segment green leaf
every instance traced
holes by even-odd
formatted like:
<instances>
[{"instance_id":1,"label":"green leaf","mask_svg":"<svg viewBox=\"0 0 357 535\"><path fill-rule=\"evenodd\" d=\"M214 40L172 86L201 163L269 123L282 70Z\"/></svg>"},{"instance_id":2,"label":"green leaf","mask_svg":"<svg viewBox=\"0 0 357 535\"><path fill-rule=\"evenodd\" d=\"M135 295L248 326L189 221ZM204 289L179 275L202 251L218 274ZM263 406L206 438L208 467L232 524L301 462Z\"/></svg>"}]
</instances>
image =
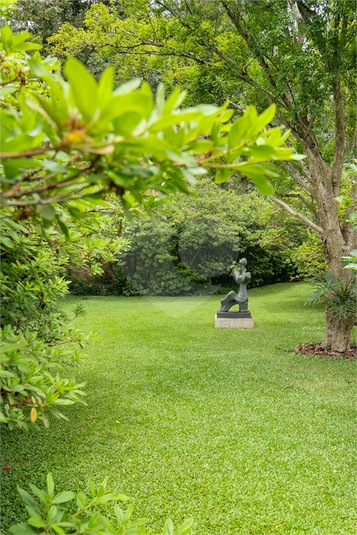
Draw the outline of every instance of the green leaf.
<instances>
[{"instance_id":1,"label":"green leaf","mask_svg":"<svg viewBox=\"0 0 357 535\"><path fill-rule=\"evenodd\" d=\"M165 106L165 90L164 85L160 82L156 91L155 104L156 102L156 109L159 116L160 117L162 116Z\"/></svg>"},{"instance_id":2,"label":"green leaf","mask_svg":"<svg viewBox=\"0 0 357 535\"><path fill-rule=\"evenodd\" d=\"M17 91L18 89L18 87L13 85L8 85L4 87L0 87L0 95L4 95L11 94Z\"/></svg>"},{"instance_id":3,"label":"green leaf","mask_svg":"<svg viewBox=\"0 0 357 535\"><path fill-rule=\"evenodd\" d=\"M234 122L228 135L228 144L229 148L238 147L244 146L254 135L256 131L260 131L257 127L257 120L258 118L256 110L253 106L249 106L245 113L239 118Z\"/></svg>"},{"instance_id":4,"label":"green leaf","mask_svg":"<svg viewBox=\"0 0 357 535\"><path fill-rule=\"evenodd\" d=\"M139 87L142 81L140 78L135 78L121 85L113 92L113 96L122 95L133 92L135 90Z\"/></svg>"},{"instance_id":5,"label":"green leaf","mask_svg":"<svg viewBox=\"0 0 357 535\"><path fill-rule=\"evenodd\" d=\"M74 500L75 495L73 492L69 491L64 491L56 496L52 501L53 504L58 504L67 502L72 500L73 498Z\"/></svg>"},{"instance_id":6,"label":"green leaf","mask_svg":"<svg viewBox=\"0 0 357 535\"><path fill-rule=\"evenodd\" d=\"M53 524L52 523L51 528L54 530L60 535L65 535L65 531L59 526L55 524Z\"/></svg>"},{"instance_id":7,"label":"green leaf","mask_svg":"<svg viewBox=\"0 0 357 535\"><path fill-rule=\"evenodd\" d=\"M87 123L91 122L98 105L98 88L95 79L80 61L74 58L69 58L64 67L64 73L68 80L69 80L73 96L75 103L83 118L86 124Z\"/></svg>"},{"instance_id":8,"label":"green leaf","mask_svg":"<svg viewBox=\"0 0 357 535\"><path fill-rule=\"evenodd\" d=\"M39 50L43 48L42 45L37 44L33 43L21 43L11 47L11 51L13 52L17 52L31 50Z\"/></svg>"},{"instance_id":9,"label":"green leaf","mask_svg":"<svg viewBox=\"0 0 357 535\"><path fill-rule=\"evenodd\" d=\"M24 503L29 506L34 508L38 508L39 506L39 505L32 497L32 496L23 489L21 489L18 485L17 487L18 491L20 494Z\"/></svg>"},{"instance_id":10,"label":"green leaf","mask_svg":"<svg viewBox=\"0 0 357 535\"><path fill-rule=\"evenodd\" d=\"M125 114L131 113L140 114L142 118L149 119L152 109L152 97L138 92L128 94L116 96L107 103L101 113L100 118L106 121L110 121Z\"/></svg>"},{"instance_id":11,"label":"green leaf","mask_svg":"<svg viewBox=\"0 0 357 535\"><path fill-rule=\"evenodd\" d=\"M88 481L91 497L94 498L96 494L95 489L93 482L91 478L90 477Z\"/></svg>"},{"instance_id":12,"label":"green leaf","mask_svg":"<svg viewBox=\"0 0 357 535\"><path fill-rule=\"evenodd\" d=\"M229 169L219 169L216 174L215 177L215 182L218 184L226 182L232 175L233 173L233 171Z\"/></svg>"},{"instance_id":13,"label":"green leaf","mask_svg":"<svg viewBox=\"0 0 357 535\"><path fill-rule=\"evenodd\" d=\"M13 249L14 247L14 245L12 241L8 237L4 236L0 236L0 242L6 247L10 249Z\"/></svg>"},{"instance_id":14,"label":"green leaf","mask_svg":"<svg viewBox=\"0 0 357 535\"><path fill-rule=\"evenodd\" d=\"M169 519L167 519L165 523L164 528L162 535L173 535L174 526L172 521L169 517Z\"/></svg>"},{"instance_id":15,"label":"green leaf","mask_svg":"<svg viewBox=\"0 0 357 535\"><path fill-rule=\"evenodd\" d=\"M17 351L26 345L28 344L25 342L20 342L16 343L7 345L1 346L1 354L6 354L16 350Z\"/></svg>"},{"instance_id":16,"label":"green leaf","mask_svg":"<svg viewBox=\"0 0 357 535\"><path fill-rule=\"evenodd\" d=\"M0 370L0 377L16 377L16 375L6 370Z\"/></svg>"},{"instance_id":17,"label":"green leaf","mask_svg":"<svg viewBox=\"0 0 357 535\"><path fill-rule=\"evenodd\" d=\"M38 205L38 211L42 218L46 220L51 221L56 217L56 213L54 207L49 204L43 205L39 204L41 205Z\"/></svg>"},{"instance_id":18,"label":"green leaf","mask_svg":"<svg viewBox=\"0 0 357 535\"><path fill-rule=\"evenodd\" d=\"M124 517L122 509L116 504L114 507L114 509L115 513L119 528L123 526L124 522Z\"/></svg>"},{"instance_id":19,"label":"green leaf","mask_svg":"<svg viewBox=\"0 0 357 535\"><path fill-rule=\"evenodd\" d=\"M103 495L98 498L97 503L101 504L106 503L109 501L113 501L117 500L121 501L125 501L129 500L129 497L119 493L109 493Z\"/></svg>"},{"instance_id":20,"label":"green leaf","mask_svg":"<svg viewBox=\"0 0 357 535\"><path fill-rule=\"evenodd\" d=\"M144 525L149 522L150 519L148 518L143 517L143 518L138 519L130 523L130 529L134 527L136 527Z\"/></svg>"},{"instance_id":21,"label":"green leaf","mask_svg":"<svg viewBox=\"0 0 357 535\"><path fill-rule=\"evenodd\" d=\"M53 173L65 173L67 169L56 161L51 160L47 160L43 159L45 160L41 160L41 163L42 167L52 172Z\"/></svg>"},{"instance_id":22,"label":"green leaf","mask_svg":"<svg viewBox=\"0 0 357 535\"><path fill-rule=\"evenodd\" d=\"M88 503L88 499L87 495L83 492L79 492L76 497L77 502L79 509L84 509Z\"/></svg>"},{"instance_id":23,"label":"green leaf","mask_svg":"<svg viewBox=\"0 0 357 535\"><path fill-rule=\"evenodd\" d=\"M194 519L191 518L187 519L179 526L177 530L176 535L186 535L190 532L193 525L193 520Z\"/></svg>"},{"instance_id":24,"label":"green leaf","mask_svg":"<svg viewBox=\"0 0 357 535\"><path fill-rule=\"evenodd\" d=\"M273 104L259 116L256 122L256 133L260 132L266 126L271 122L275 115L276 110L276 106L277 105Z\"/></svg>"},{"instance_id":25,"label":"green leaf","mask_svg":"<svg viewBox=\"0 0 357 535\"><path fill-rule=\"evenodd\" d=\"M51 473L48 473L47 476L47 486L48 494L51 498L53 497L54 489L54 483L53 478Z\"/></svg>"},{"instance_id":26,"label":"green leaf","mask_svg":"<svg viewBox=\"0 0 357 535\"><path fill-rule=\"evenodd\" d=\"M254 181L260 193L267 196L273 194L274 194L274 189L272 185L269 180L267 180L263 173L261 174L257 174L248 170L244 169L243 175L244 174L249 178Z\"/></svg>"},{"instance_id":27,"label":"green leaf","mask_svg":"<svg viewBox=\"0 0 357 535\"><path fill-rule=\"evenodd\" d=\"M181 92L179 88L177 87L170 96L167 100L164 107L164 112L170 112L175 109L178 108L183 101L187 93L187 91L185 91Z\"/></svg>"},{"instance_id":28,"label":"green leaf","mask_svg":"<svg viewBox=\"0 0 357 535\"><path fill-rule=\"evenodd\" d=\"M133 513L134 509L134 504L130 504L127 510L126 510L124 519L124 523L127 523L131 517Z\"/></svg>"},{"instance_id":29,"label":"green leaf","mask_svg":"<svg viewBox=\"0 0 357 535\"><path fill-rule=\"evenodd\" d=\"M36 527L37 528L42 528L46 527L46 523L41 520L37 518L32 517L28 519L28 523L32 526Z\"/></svg>"},{"instance_id":30,"label":"green leaf","mask_svg":"<svg viewBox=\"0 0 357 535\"><path fill-rule=\"evenodd\" d=\"M41 533L41 531L33 527L26 523L19 523L21 524L17 524L10 527L10 532L14 535L32 535Z\"/></svg>"},{"instance_id":31,"label":"green leaf","mask_svg":"<svg viewBox=\"0 0 357 535\"><path fill-rule=\"evenodd\" d=\"M4 48L7 53L10 49L12 45L13 41L13 35L9 25L6 24L1 30L1 40Z\"/></svg>"},{"instance_id":32,"label":"green leaf","mask_svg":"<svg viewBox=\"0 0 357 535\"><path fill-rule=\"evenodd\" d=\"M98 87L98 97L102 109L112 97L113 91L113 82L114 76L113 71L113 67L109 65L104 71L101 76Z\"/></svg>"},{"instance_id":33,"label":"green leaf","mask_svg":"<svg viewBox=\"0 0 357 535\"><path fill-rule=\"evenodd\" d=\"M56 219L59 226L62 232L65 236L68 241L70 239L69 232L67 227L60 219L58 215L56 215Z\"/></svg>"}]
</instances>

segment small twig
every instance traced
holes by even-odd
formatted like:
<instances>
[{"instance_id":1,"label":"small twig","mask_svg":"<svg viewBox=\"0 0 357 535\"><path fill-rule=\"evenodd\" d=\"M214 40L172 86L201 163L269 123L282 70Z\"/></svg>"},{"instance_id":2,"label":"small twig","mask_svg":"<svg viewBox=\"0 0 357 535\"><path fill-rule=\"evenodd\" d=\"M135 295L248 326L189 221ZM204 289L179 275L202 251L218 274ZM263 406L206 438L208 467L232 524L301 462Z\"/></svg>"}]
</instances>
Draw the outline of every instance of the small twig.
<instances>
[{"instance_id":1,"label":"small twig","mask_svg":"<svg viewBox=\"0 0 357 535\"><path fill-rule=\"evenodd\" d=\"M24 158L34 156L38 154L41 154L52 151L56 151L56 152L62 149L64 145L57 145L59 146L50 147L39 149L34 149L22 152L14 153L0 153L0 159L7 159Z\"/></svg>"},{"instance_id":2,"label":"small twig","mask_svg":"<svg viewBox=\"0 0 357 535\"><path fill-rule=\"evenodd\" d=\"M17 78L14 79L6 82L0 83L0 86L4 86L10 84L14 82L16 82Z\"/></svg>"}]
</instances>

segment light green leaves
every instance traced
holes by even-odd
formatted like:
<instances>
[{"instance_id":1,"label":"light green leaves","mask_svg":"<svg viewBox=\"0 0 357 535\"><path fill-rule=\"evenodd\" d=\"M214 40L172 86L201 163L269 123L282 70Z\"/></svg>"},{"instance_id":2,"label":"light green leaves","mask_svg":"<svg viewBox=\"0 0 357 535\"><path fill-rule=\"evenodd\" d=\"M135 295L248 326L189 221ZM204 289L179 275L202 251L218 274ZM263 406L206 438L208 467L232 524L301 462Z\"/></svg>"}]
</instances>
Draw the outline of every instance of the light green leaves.
<instances>
[{"instance_id":1,"label":"light green leaves","mask_svg":"<svg viewBox=\"0 0 357 535\"><path fill-rule=\"evenodd\" d=\"M13 52L12 53L25 51L32 50L40 50L43 46L33 43L26 43L25 41L30 37L30 33L26 31L15 35L14 36L9 26L5 25L1 30L1 42L2 46L7 53Z\"/></svg>"},{"instance_id":2,"label":"light green leaves","mask_svg":"<svg viewBox=\"0 0 357 535\"><path fill-rule=\"evenodd\" d=\"M145 525L149 519L145 518L140 518L134 521L131 520L134 510L134 504L130 504L125 512L118 506L117 501L126 501L130 499L125 495L109 491L104 492L107 477L97 491L90 479L89 483L91 498L81 491L76 494L69 491L62 492L53 498L54 485L52 475L47 474L47 492L31 484L30 486L35 495L40 497L40 503L36 502L29 493L18 487L19 492L26 507L29 517L26 523L18 524L10 528L11 533L15 535L23 535L37 533L51 533L55 532L64 535L69 529L71 533L90 533L94 535L101 535L105 533L116 535L148 535ZM165 524L162 535L185 535L189 534L193 525L193 519L187 519L175 530L172 520L168 519ZM102 513L103 509L99 508L105 503L107 507L113 504L116 521L114 526L111 520ZM76 498L77 510L74 508L74 504L66 505L70 501Z\"/></svg>"},{"instance_id":3,"label":"light green leaves","mask_svg":"<svg viewBox=\"0 0 357 535\"><path fill-rule=\"evenodd\" d=\"M58 504L65 503L74 499L75 495L73 492L69 491L65 491L57 495L52 501L53 504Z\"/></svg>"},{"instance_id":4,"label":"light green leaves","mask_svg":"<svg viewBox=\"0 0 357 535\"><path fill-rule=\"evenodd\" d=\"M279 160L300 159L305 156L293 154L293 150L283 146L289 132L282 135L281 128L265 129L275 115L275 106L273 105L259 116L254 107L250 106L245 113L232 124L220 128L218 124L214 124L211 135L217 144L222 143L224 138L220 136L220 130L228 133L227 139L228 143L228 150L224 150L223 145L220 156L226 156L226 163L211 164L212 156L208 156L208 167L218 169L215 179L217 183L225 182L236 171L248 177L257 187L260 193L267 195L274 193L274 189L265 175L276 176L271 170L261 165L263 162ZM201 163L205 165L205 158Z\"/></svg>"},{"instance_id":5,"label":"light green leaves","mask_svg":"<svg viewBox=\"0 0 357 535\"><path fill-rule=\"evenodd\" d=\"M70 58L66 63L64 69L64 73L70 84L71 91L75 104L80 112L85 122L88 123L92 120L98 104L98 91L97 84L94 78L80 61L74 58Z\"/></svg>"},{"instance_id":6,"label":"light green leaves","mask_svg":"<svg viewBox=\"0 0 357 535\"><path fill-rule=\"evenodd\" d=\"M166 193L179 191L191 194L190 188L195 182L194 176L202 173L203 168L217 170L216 183L226 182L237 171L252 180L263 195L273 193L264 162L299 157L283 145L286 138L280 128L266 129L276 112L273 105L259 116L253 105L239 118L229 124L233 111L227 110L228 102L221 107L203 104L188 108L179 108L186 94L176 88L166 100L164 85L159 85L154 99L150 87L137 78L126 83L113 91L113 71L110 67L104 71L98 83L81 62L71 57L65 64L63 72L68 82L45 65L38 54L28 62L32 75L46 83L47 96L33 89L27 93L24 87L18 100L20 111L1 109L2 151L6 180L3 184L2 204L18 218L20 207L28 206L41 217L45 228L57 220L65 235L69 236L65 224L59 214L58 202L82 199L90 206L100 205L102 194L114 190L119 196L127 216L137 205L152 211L151 191ZM2 31L2 41L8 50L18 42L6 26ZM41 182L40 199L33 179L32 163L38 167L37 176ZM22 187L16 191L11 187L21 178ZM31 162L24 175L24 167L19 163L27 160ZM79 172L77 159L84 161ZM44 139L49 139L48 146L44 148Z\"/></svg>"},{"instance_id":7,"label":"light green leaves","mask_svg":"<svg viewBox=\"0 0 357 535\"><path fill-rule=\"evenodd\" d=\"M48 494L51 498L53 497L54 489L54 485L53 478L51 473L48 473L47 476L47 490Z\"/></svg>"}]
</instances>

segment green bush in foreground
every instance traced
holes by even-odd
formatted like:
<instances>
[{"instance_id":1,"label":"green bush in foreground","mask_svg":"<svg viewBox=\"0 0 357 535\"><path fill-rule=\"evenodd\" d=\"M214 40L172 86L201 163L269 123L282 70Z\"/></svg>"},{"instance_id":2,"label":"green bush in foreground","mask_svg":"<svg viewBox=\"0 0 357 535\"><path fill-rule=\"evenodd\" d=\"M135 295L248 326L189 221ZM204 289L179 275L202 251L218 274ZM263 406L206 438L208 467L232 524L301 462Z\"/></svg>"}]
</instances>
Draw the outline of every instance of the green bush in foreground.
<instances>
[{"instance_id":1,"label":"green bush in foreground","mask_svg":"<svg viewBox=\"0 0 357 535\"><path fill-rule=\"evenodd\" d=\"M0 422L9 426L10 429L19 428L29 429L26 422L30 421L36 426L36 419L42 419L45 427L49 427L48 413L53 413L57 418L67 419L60 410L65 406L78 402L85 403L80 397L86 394L81 390L85 383L77 384L75 380L64 376L69 368L73 368L79 359L79 351L54 347L39 339L34 332L26 330L21 334L15 334L10 326L6 326L1 334L1 348L0 383L1 387L0 406ZM90 338L90 336L80 337L77 332L72 329L68 328L64 339L69 342L72 335L79 341Z\"/></svg>"},{"instance_id":2,"label":"green bush in foreground","mask_svg":"<svg viewBox=\"0 0 357 535\"><path fill-rule=\"evenodd\" d=\"M28 492L18 487L19 492L29 515L27 522L14 525L9 529L13 535L51 534L56 533L62 535L69 534L73 535L84 534L99 535L103 534L130 535L144 535L149 533L146 529L147 518L141 518L131 522L134 505L130 504L126 511L122 510L116 502L119 501L124 502L130 499L125 495L105 490L107 479L104 480L100 487L96 490L90 478L89 485L90 496L81 491L76 494L70 491L65 491L55 495L52 475L48 473L47 478L47 490L42 490L30 483L30 488L39 501L35 500ZM190 533L193 523L193 519L187 519L175 531L172 521L168 518L161 535L185 535ZM72 507L69 503L76 499L76 507ZM107 506L113 505L113 510Z\"/></svg>"}]
</instances>

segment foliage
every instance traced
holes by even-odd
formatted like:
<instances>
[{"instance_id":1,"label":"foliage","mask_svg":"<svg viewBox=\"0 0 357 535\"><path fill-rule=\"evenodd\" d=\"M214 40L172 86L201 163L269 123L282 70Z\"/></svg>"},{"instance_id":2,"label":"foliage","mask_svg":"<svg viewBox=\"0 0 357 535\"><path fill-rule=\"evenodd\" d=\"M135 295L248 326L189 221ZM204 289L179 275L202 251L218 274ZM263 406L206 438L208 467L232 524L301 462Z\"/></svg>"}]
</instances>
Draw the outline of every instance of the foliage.
<instances>
[{"instance_id":1,"label":"foliage","mask_svg":"<svg viewBox=\"0 0 357 535\"><path fill-rule=\"evenodd\" d=\"M339 319L346 318L356 315L356 298L357 294L356 281L356 277L351 277L347 283L338 279L336 280L331 270L326 272L322 272L319 276L313 278L311 284L315 291L310 293L307 297L305 304L311 305L315 305L319 303L325 303L328 307L334 317Z\"/></svg>"},{"instance_id":2,"label":"foliage","mask_svg":"<svg viewBox=\"0 0 357 535\"><path fill-rule=\"evenodd\" d=\"M64 319L59 308L59 301L67 292L69 283L66 279L66 267L70 265L79 268L83 265L94 274L102 273L102 263L112 259L114 250L117 253L127 246L127 241L120 238L117 232L108 231L116 220L115 216L110 217L97 212L84 214L80 220L69 216L66 212L61 215L67 226L67 235L61 232L60 228L53 223L45 231L38 224L30 223L26 225L7 219L2 220L2 234L0 238L2 246L2 269L1 274L2 296L2 313L1 324L12 325L17 332L26 328L34 330L41 339L52 342L62 337L58 334L61 330ZM69 210L78 210L70 205Z\"/></svg>"},{"instance_id":3,"label":"foliage","mask_svg":"<svg viewBox=\"0 0 357 535\"><path fill-rule=\"evenodd\" d=\"M256 1L221 0L174 2L144 0L134 3L129 0L107 6L102 2L92 5L85 17L85 29L77 29L68 22L49 40L58 54L67 57L83 50L94 49L99 57L105 57L114 65L119 81L139 74L145 80L162 81L172 87L179 85L188 88L193 102L205 101L215 103L224 101L227 97L237 105L245 108L249 101L260 107L270 100L277 102L279 114L294 122L308 113L322 143L322 149L330 154L333 143L331 114L332 108L328 101L333 80L330 72L342 57L342 73L346 101L352 105L355 83L348 75L353 68L354 11L350 1L328 2L293 2L278 4L268 0L262 10ZM340 42L339 56L333 57L332 46ZM355 120L351 118L348 135L353 136ZM300 16L297 23L294 16L299 10L306 13ZM323 46L325 41L330 44L330 49ZM344 13L344 26L340 23Z\"/></svg>"},{"instance_id":4,"label":"foliage","mask_svg":"<svg viewBox=\"0 0 357 535\"><path fill-rule=\"evenodd\" d=\"M17 9L17 5L16 7L17 0L0 0L0 17L9 20L14 16L14 13Z\"/></svg>"},{"instance_id":5,"label":"foliage","mask_svg":"<svg viewBox=\"0 0 357 535\"><path fill-rule=\"evenodd\" d=\"M298 268L301 274L306 277L311 277L315 276L320 272L326 272L328 268L326 261L325 246L322 239L319 237L306 230L306 238L304 242L292 252L291 256L294 261L297 262Z\"/></svg>"},{"instance_id":6,"label":"foliage","mask_svg":"<svg viewBox=\"0 0 357 535\"><path fill-rule=\"evenodd\" d=\"M100 535L106 533L114 535L144 535L148 533L145 528L148 518L143 518L133 521L131 519L134 508L133 503L124 511L118 506L117 501L125 502L130 499L122 494L106 490L107 477L97 490L90 478L89 483L90 496L81 491L76 494L70 491L64 491L56 495L54 493L54 482L50 472L47 476L47 490L41 489L30 483L31 490L39 501L35 500L28 492L19 487L17 487L27 511L30 516L27 522L11 526L10 531L15 535L31 535L37 533L80 534ZM192 519L188 519L175 530L172 521L167 519L162 535L185 535L191 532L191 528L193 523ZM114 505L115 521L110 517L114 517L112 511L107 512L108 505ZM75 512L72 511L73 507L67 504L75 499L77 506ZM104 505L106 509L106 516L102 512Z\"/></svg>"},{"instance_id":7,"label":"foliage","mask_svg":"<svg viewBox=\"0 0 357 535\"><path fill-rule=\"evenodd\" d=\"M195 518L193 533L198 535L239 534L296 534L344 535L354 533L355 519L354 501L356 448L355 423L356 389L356 361L337 358L330 360L291 353L301 343L318 343L324 332L324 311L322 305L307 308L302 305L309 288L307 282L294 282L248 289L249 306L255 321L254 331L247 329L214 329L214 317L223 296L143 297L94 297L85 302L80 297L67 296L64 308L69 311L78 303L85 303L87 314L77 320L79 328L85 332L100 330L101 338L93 340L81 368L81 381L86 381L87 405L68 406L69 423L60 421L48 430L31 431L19 441L19 434L2 429L2 464L13 469L2 473L2 532L8 534L12 524L26 521L29 516L18 498L17 484L28 491L28 481L42 489L46 487L46 473L52 472L58 490L89 493L87 483L90 476L97 488L105 476L109 475L108 488L135 498L134 519L148 516L153 533L160 532L166 519L171 517L176 527L187 517Z\"/></svg>"},{"instance_id":8,"label":"foliage","mask_svg":"<svg viewBox=\"0 0 357 535\"><path fill-rule=\"evenodd\" d=\"M351 253L342 257L342 261L344 262L344 268L347 269L351 269L355 271L357 271L357 249L355 249L349 252ZM352 231L355 232L357 231L357 213L353 211L348 217L348 221L352 223Z\"/></svg>"},{"instance_id":9,"label":"foliage","mask_svg":"<svg viewBox=\"0 0 357 535\"><path fill-rule=\"evenodd\" d=\"M26 225L7 219L2 220L2 234L0 238L2 246L1 295L2 323L5 331L4 343L10 344L11 353L3 359L1 372L3 376L2 395L3 424L28 428L25 421L30 419L28 408L33 407L33 423L40 417L48 425L48 415L56 404L74 403L79 400L76 394L79 387L73 379L67 379L67 373L79 360L79 351L71 349L66 350L60 349L65 344L79 344L82 349L87 338L71 325L71 320L62 310L60 304L68 289L66 268L70 265L79 268L83 266L95 273L102 273L102 263L111 259L114 252L126 247L126 241L119 238L116 232L108 232L116 219L97 212L82 215L81 219L72 218L66 211L62 216L67 223L68 237L54 224L44 229L34 222ZM81 307L76 307L73 320L84 312ZM26 340L25 347L18 352L21 345L12 348L13 344L20 344ZM55 416L64 417L62 413L54 410ZM72 205L71 210L78 210Z\"/></svg>"},{"instance_id":10,"label":"foliage","mask_svg":"<svg viewBox=\"0 0 357 535\"><path fill-rule=\"evenodd\" d=\"M40 0L17 0L17 10L13 13L12 18L9 24L13 31L17 32L26 30L30 31L32 40L43 46L42 53L45 55L54 55L53 46L47 42L48 38L58 31L65 22L69 23L76 28L83 28L83 21L86 13L90 7L96 0L48 0L44 1ZM79 53L76 57L83 62L94 76L98 78L108 64L108 61L104 58L99 58L91 50L87 50L83 53ZM104 3L110 3L108 0Z\"/></svg>"},{"instance_id":11,"label":"foliage","mask_svg":"<svg viewBox=\"0 0 357 535\"><path fill-rule=\"evenodd\" d=\"M22 426L25 418L22 407L30 389L32 405L31 422L41 417L48 426L47 408L54 404L68 404L80 400L75 394L78 385L57 375L53 380L45 366L53 367L59 354L54 347L74 341L81 341L81 336L64 326L67 320L56 304L67 289L67 282L63 279L65 265L82 255L86 258L79 265L90 262L94 273L101 269L96 257L108 259L110 255L108 240L89 235L95 223L99 210L115 206L102 197L114 192L120 197L121 207L129 217L137 206L151 211L161 204L165 195L177 191L191 193L189 185L195 184L195 176L205 172L201 165L219 169L215 181L224 182L236 168L253 180L264 194L273 190L266 176L271 173L259 164L268 160L300 158L282 146L289 133L282 134L280 127L268 132L265 128L275 113L274 105L259 116L252 106L240 120L228 124L233 112L226 110L227 104L220 108L202 105L194 108L179 109L185 95L177 90L165 101L163 85L157 89L155 103L150 87L136 78L113 91L113 73L111 68L106 69L98 83L80 62L72 58L64 66L65 82L58 70L60 64L54 57L43 60L37 50L42 46L27 42L30 35L28 31L14 35L7 24L1 30L1 56L5 67L1 72L1 101L2 217L4 231L2 242L4 256L2 282L4 293L4 323L8 336L20 336L39 344L40 357L34 352L24 356L33 364L27 369L21 358L17 368L10 358L4 360L2 372L8 378L4 406L4 424ZM126 244L117 238L110 245L119 248ZM24 226L21 221L30 219L29 226ZM66 392L67 399L60 399L60 393ZM36 358L45 363L37 367ZM88 220L87 213L93 214L92 221Z\"/></svg>"},{"instance_id":12,"label":"foliage","mask_svg":"<svg viewBox=\"0 0 357 535\"><path fill-rule=\"evenodd\" d=\"M158 295L203 294L219 291L229 291L237 288L230 274L232 264L241 256L248 258L249 269L252 273L251 287L287 280L296 273L295 263L290 260L291 254L305 237L298 225L268 199L255 191L248 193L239 193L227 186L215 185L207 178L202 178L195 189L196 197L177 196L170 198L170 212L159 210L157 214L157 226L144 220L137 220L132 224L124 223L122 233L130 242L130 248L118 255L116 265L108 262L103 276L89 282L80 277L71 276L70 292L76 295Z\"/></svg>"},{"instance_id":13,"label":"foliage","mask_svg":"<svg viewBox=\"0 0 357 535\"><path fill-rule=\"evenodd\" d=\"M61 411L63 407L79 402L84 403L80 396L86 395L81 389L85 384L77 384L74 379L65 378L62 374L75 366L79 358L79 352L71 349L60 349L54 344L47 344L37 337L35 332L26 329L22 334L15 334L10 326L6 326L2 332L1 347L1 367L0 371L1 383L1 423L7 425L10 429L21 428L28 430L28 426L26 422L30 421L37 428L36 420L41 419L46 427L49 427L49 413L59 418L67 419ZM76 330L67 327L61 335L66 342L77 341L82 344L92 336L79 336Z\"/></svg>"},{"instance_id":14,"label":"foliage","mask_svg":"<svg viewBox=\"0 0 357 535\"><path fill-rule=\"evenodd\" d=\"M350 255L343 256L342 259L343 261L347 262L344 266L345 269L351 269L355 271L357 270L357 249L355 249L350 252Z\"/></svg>"},{"instance_id":15,"label":"foliage","mask_svg":"<svg viewBox=\"0 0 357 535\"><path fill-rule=\"evenodd\" d=\"M41 96L38 92L14 91L11 96L4 95L5 103L16 97L18 109L2 109L1 114L3 138L1 158L4 169L2 203L13 219L23 218L39 213L46 222L59 217L56 205L61 202L79 199L91 206L102 203L103 194L114 190L120 197L123 207L127 212L138 204L150 211L163 201L160 196L155 198L153 192L164 194L175 191L190 193L188 184L196 182L194 176L205 171L201 166L218 169L216 180L220 182L227 180L236 169L253 180L264 194L273 191L265 175L272 172L257 164L272 159L301 158L282 146L289 133L282 135L280 127L268 131L264 129L275 113L274 105L259 116L253 107L249 108L244 116L233 123L228 123L233 113L226 110L227 104L220 108L205 105L178 110L185 94L176 89L166 101L162 85L156 92L155 107L152 93L148 85L137 78L113 91L113 73L111 68L106 69L98 84L81 63L72 58L67 61L64 72L69 82L65 82L59 74L50 74L51 67L43 64L39 55L35 53L32 58L25 57L32 76L49 87L49 97ZM12 55L21 42L21 50L32 49L37 46L25 43L28 33L13 36L9 26L2 28L2 45L4 57ZM5 72L4 86L20 84L19 76L14 83ZM199 139L210 134L212 139Z\"/></svg>"},{"instance_id":16,"label":"foliage","mask_svg":"<svg viewBox=\"0 0 357 535\"><path fill-rule=\"evenodd\" d=\"M180 196L172 201L172 215L160 217L160 225L158 229L149 223L137 223L133 226L124 227L124 236L128 236L132 247L120 257L119 264L131 285L144 295L169 295L211 293L223 286L223 291L233 289L234 282L230 275L232 265L242 256L247 257L252 275L252 287L288 279L294 272L294 266L289 267L289 257L277 247L279 236L275 236L275 249L273 245L274 237L268 236L273 233L281 232L284 227L283 220L281 226L276 222L278 218L271 202L256 193L238 195L234 192L215 186L206 180L201 182L196 189L198 197L191 199ZM285 223L285 230L280 239L280 243L285 234L291 234L292 226ZM298 230L295 228L294 238L298 244ZM264 241L270 245L262 246ZM294 240L290 237L290 246ZM284 241L287 249L288 241Z\"/></svg>"}]
</instances>

